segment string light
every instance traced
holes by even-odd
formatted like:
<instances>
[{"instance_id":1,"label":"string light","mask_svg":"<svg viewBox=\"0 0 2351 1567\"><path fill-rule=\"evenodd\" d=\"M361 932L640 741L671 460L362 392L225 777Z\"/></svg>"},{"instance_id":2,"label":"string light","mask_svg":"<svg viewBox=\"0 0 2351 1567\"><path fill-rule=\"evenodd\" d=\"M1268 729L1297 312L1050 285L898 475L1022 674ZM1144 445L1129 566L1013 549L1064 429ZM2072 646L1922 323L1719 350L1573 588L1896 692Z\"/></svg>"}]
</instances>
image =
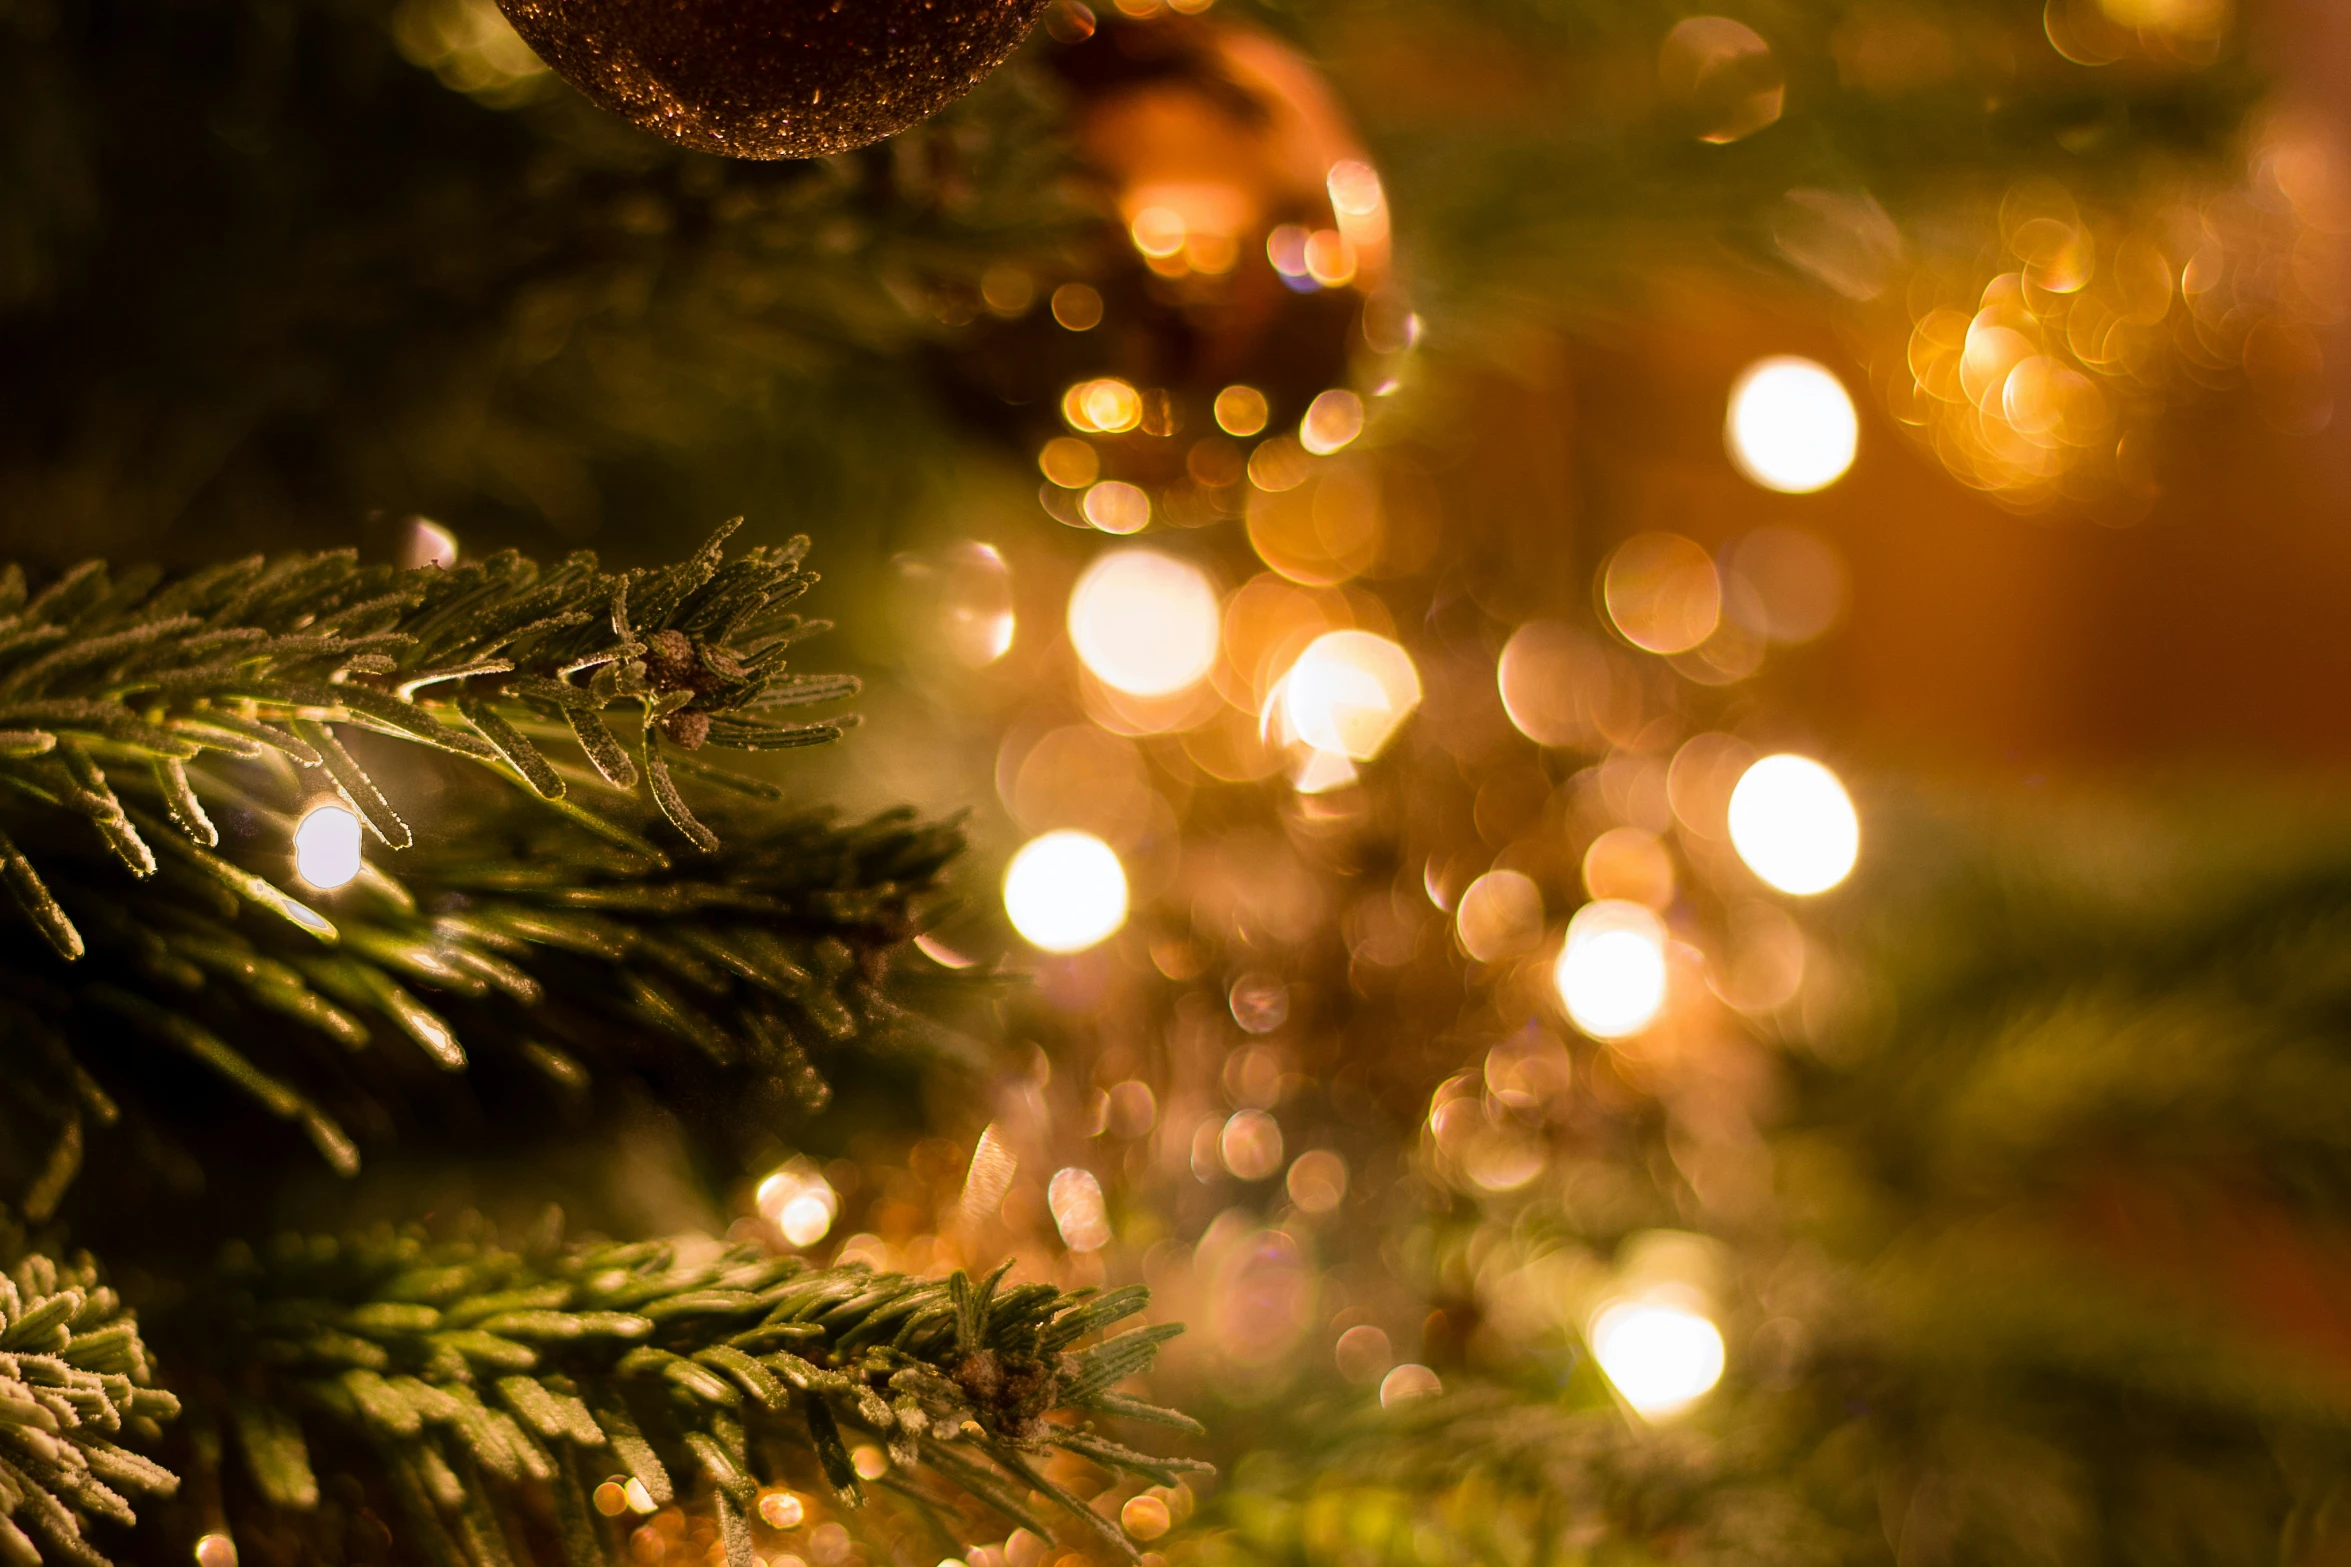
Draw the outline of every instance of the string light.
<instances>
[{"instance_id":1,"label":"string light","mask_svg":"<svg viewBox=\"0 0 2351 1567\"><path fill-rule=\"evenodd\" d=\"M1849 796L1836 775L1820 763L1795 754L1780 754L1760 759L1743 774L1731 794L1727 815L1730 838L1742 861L1764 881L1783 892L1804 896L1827 891L1846 879L1858 858L1859 821Z\"/></svg>"},{"instance_id":2,"label":"string light","mask_svg":"<svg viewBox=\"0 0 2351 1567\"><path fill-rule=\"evenodd\" d=\"M1742 473L1759 486L1784 493L1812 493L1837 482L1853 464L1858 444L1858 420L1849 394L1834 373L1810 359L1784 355L1759 361L1738 377L1731 394L1725 432L1730 455Z\"/></svg>"},{"instance_id":3,"label":"string light","mask_svg":"<svg viewBox=\"0 0 2351 1567\"><path fill-rule=\"evenodd\" d=\"M1648 908L1624 900L1599 900L1586 905L1572 918L1553 976L1570 1019L1587 1034L1602 1041L1628 1037L1647 1027L1663 1008L1668 987L1663 925Z\"/></svg>"},{"instance_id":4,"label":"string light","mask_svg":"<svg viewBox=\"0 0 2351 1567\"><path fill-rule=\"evenodd\" d=\"M1079 579L1069 601L1068 626L1074 648L1088 670L1110 687L1130 695L1148 697L1169 696L1198 682L1215 665L1222 617L1215 589L1198 566L1151 548L1135 546L1102 554Z\"/></svg>"},{"instance_id":5,"label":"string light","mask_svg":"<svg viewBox=\"0 0 2351 1567\"><path fill-rule=\"evenodd\" d=\"M1725 1345L1718 1327L1704 1315L1669 1300L1622 1301L1604 1308L1594 1319L1590 1335L1594 1356L1613 1385L1640 1414L1653 1419L1674 1414L1696 1402L1719 1382L1725 1367Z\"/></svg>"},{"instance_id":6,"label":"string light","mask_svg":"<svg viewBox=\"0 0 2351 1567\"><path fill-rule=\"evenodd\" d=\"M1003 884L1004 907L1016 930L1033 945L1048 952L1067 953L1088 949L1123 926L1128 908L1128 884L1118 857L1101 839L1081 831L1066 829L1044 834L1026 844L1011 860Z\"/></svg>"},{"instance_id":7,"label":"string light","mask_svg":"<svg viewBox=\"0 0 2351 1567\"><path fill-rule=\"evenodd\" d=\"M297 875L311 887L321 890L333 890L351 883L362 869L362 825L357 815L340 802L325 801L311 807L298 822L293 836Z\"/></svg>"}]
</instances>

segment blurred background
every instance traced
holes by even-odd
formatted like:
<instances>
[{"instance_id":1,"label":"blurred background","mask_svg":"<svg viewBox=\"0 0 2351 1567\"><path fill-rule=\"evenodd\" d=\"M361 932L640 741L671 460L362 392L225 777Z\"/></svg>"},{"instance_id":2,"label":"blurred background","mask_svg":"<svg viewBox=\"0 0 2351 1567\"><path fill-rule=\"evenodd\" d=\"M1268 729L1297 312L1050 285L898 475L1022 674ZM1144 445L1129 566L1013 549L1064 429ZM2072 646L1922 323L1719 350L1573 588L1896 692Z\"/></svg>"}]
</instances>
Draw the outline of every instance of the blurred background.
<instances>
[{"instance_id":1,"label":"blurred background","mask_svg":"<svg viewBox=\"0 0 2351 1567\"><path fill-rule=\"evenodd\" d=\"M1061 1474L1155 1549L1200 1561L2334 1560L2351 1549L2351 1285L2344 1050L2351 463L2333 420L2351 388L2351 14L2321 0L1618 0L1057 0L1014 61L942 115L865 152L763 165L680 151L599 113L552 76L486 0L0 0L0 544L30 567L339 545L421 566L506 548L666 562L735 514L756 543L814 535L821 666L864 676L860 731L776 774L843 809L964 813L963 906L907 962L1007 980L966 1020L996 1065L778 1132L762 1164L710 1181L647 1124L587 1210L926 1273L1012 1254L1026 1277L1152 1284L1155 1315L1188 1322L1157 1389L1209 1422L1218 1482L1129 1493ZM779 1491L760 1548L787 1567L932 1550ZM698 1559L712 1537L685 1509L643 1523L641 1559ZM1016 1567L1081 1555L1021 1533L981 1548Z\"/></svg>"}]
</instances>

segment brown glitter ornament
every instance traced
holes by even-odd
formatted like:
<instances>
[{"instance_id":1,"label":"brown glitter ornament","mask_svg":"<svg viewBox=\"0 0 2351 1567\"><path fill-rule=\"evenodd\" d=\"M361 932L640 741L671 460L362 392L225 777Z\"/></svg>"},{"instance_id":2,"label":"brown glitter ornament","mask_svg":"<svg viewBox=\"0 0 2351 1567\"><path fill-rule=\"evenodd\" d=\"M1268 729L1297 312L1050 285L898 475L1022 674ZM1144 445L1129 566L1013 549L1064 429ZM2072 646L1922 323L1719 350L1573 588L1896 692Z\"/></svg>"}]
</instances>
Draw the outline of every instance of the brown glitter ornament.
<instances>
[{"instance_id":1,"label":"brown glitter ornament","mask_svg":"<svg viewBox=\"0 0 2351 1567\"><path fill-rule=\"evenodd\" d=\"M1407 301L1389 282L1389 215L1377 174L1330 87L1304 55L1257 27L1198 14L1084 14L1068 4L1048 14L1042 63L1070 87L1072 141L1095 178L1101 222L1072 241L1059 270L983 282L961 317L971 325L954 363L976 396L970 405L1038 461L1044 509L1062 523L1121 534L1160 524L1199 526L1242 515L1252 494L1304 490L1309 455L1335 452L1360 430L1365 396L1394 376L1417 328ZM1317 404L1346 417L1336 432L1304 427ZM1344 552L1352 559L1372 549L1367 535Z\"/></svg>"},{"instance_id":2,"label":"brown glitter ornament","mask_svg":"<svg viewBox=\"0 0 2351 1567\"><path fill-rule=\"evenodd\" d=\"M1027 34L1047 0L498 0L507 20L554 71L600 106L683 146L734 157L768 159L823 156L877 142L942 109L1002 63Z\"/></svg>"}]
</instances>

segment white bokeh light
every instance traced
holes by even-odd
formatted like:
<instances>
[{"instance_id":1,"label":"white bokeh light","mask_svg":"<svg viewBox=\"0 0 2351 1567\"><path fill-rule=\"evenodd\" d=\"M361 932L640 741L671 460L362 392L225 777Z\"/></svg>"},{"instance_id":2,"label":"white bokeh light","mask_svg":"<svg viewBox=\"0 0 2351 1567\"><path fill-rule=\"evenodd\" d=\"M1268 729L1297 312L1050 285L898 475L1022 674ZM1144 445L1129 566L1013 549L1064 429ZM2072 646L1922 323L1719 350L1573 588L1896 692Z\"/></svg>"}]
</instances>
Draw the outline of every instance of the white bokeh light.
<instances>
[{"instance_id":1,"label":"white bokeh light","mask_svg":"<svg viewBox=\"0 0 2351 1567\"><path fill-rule=\"evenodd\" d=\"M307 810L293 832L297 874L309 885L320 890L333 890L347 885L358 876L362 867L362 825L359 817L344 804L327 800Z\"/></svg>"},{"instance_id":2,"label":"white bokeh light","mask_svg":"<svg viewBox=\"0 0 2351 1567\"><path fill-rule=\"evenodd\" d=\"M1021 847L1004 874L1003 895L1007 914L1021 936L1047 952L1072 953L1097 945L1124 925L1128 907L1128 883L1117 854L1099 838L1085 832L1065 829L1047 833Z\"/></svg>"},{"instance_id":3,"label":"white bokeh light","mask_svg":"<svg viewBox=\"0 0 2351 1567\"><path fill-rule=\"evenodd\" d=\"M1204 572L1191 563L1145 546L1105 552L1080 576L1070 595L1067 626L1079 657L1092 674L1116 690L1140 697L1168 696L1195 684L1209 672L1218 653L1221 613L1216 591Z\"/></svg>"},{"instance_id":4,"label":"white bokeh light","mask_svg":"<svg viewBox=\"0 0 2351 1567\"><path fill-rule=\"evenodd\" d=\"M1062 1240L1071 1251L1081 1253L1096 1251L1108 1244L1112 1235L1100 1182L1091 1172L1075 1166L1058 1171L1049 1185L1048 1206Z\"/></svg>"},{"instance_id":5,"label":"white bokeh light","mask_svg":"<svg viewBox=\"0 0 2351 1567\"><path fill-rule=\"evenodd\" d=\"M1719 1329L1708 1318L1681 1304L1663 1300L1622 1301L1604 1308L1593 1320L1590 1336L1594 1356L1616 1390L1643 1416L1653 1418L1674 1414L1700 1399L1719 1382L1725 1368L1725 1345Z\"/></svg>"},{"instance_id":6,"label":"white bokeh light","mask_svg":"<svg viewBox=\"0 0 2351 1567\"><path fill-rule=\"evenodd\" d=\"M1841 883L1853 869L1859 850L1859 820L1849 796L1833 772L1810 758L1784 753L1757 761L1743 774L1731 794L1727 814L1729 834L1740 857L1763 881L1784 892L1800 895L1821 893Z\"/></svg>"},{"instance_id":7,"label":"white bokeh light","mask_svg":"<svg viewBox=\"0 0 2351 1567\"><path fill-rule=\"evenodd\" d=\"M806 1161L797 1161L764 1177L756 1191L755 1202L761 1214L777 1227L787 1242L796 1247L808 1247L827 1235L839 1213L840 1199L828 1182Z\"/></svg>"},{"instance_id":8,"label":"white bokeh light","mask_svg":"<svg viewBox=\"0 0 2351 1567\"><path fill-rule=\"evenodd\" d=\"M1833 484L1851 468L1858 446L1858 420L1852 400L1836 374L1810 359L1784 355L1759 361L1744 371L1732 388L1726 424L1726 445L1735 464L1748 479L1765 488L1785 493L1811 493Z\"/></svg>"},{"instance_id":9,"label":"white bokeh light","mask_svg":"<svg viewBox=\"0 0 2351 1567\"><path fill-rule=\"evenodd\" d=\"M1570 1019L1585 1033L1600 1040L1624 1039L1645 1029L1664 1008L1668 976L1664 927L1652 911L1634 902L1610 899L1588 903L1571 919L1553 977Z\"/></svg>"},{"instance_id":10,"label":"white bokeh light","mask_svg":"<svg viewBox=\"0 0 2351 1567\"><path fill-rule=\"evenodd\" d=\"M1349 629L1328 632L1314 639L1269 694L1266 729L1280 728L1282 740L1303 744L1316 752L1363 762L1377 755L1420 703L1423 689L1409 654L1397 643L1369 631Z\"/></svg>"}]
</instances>

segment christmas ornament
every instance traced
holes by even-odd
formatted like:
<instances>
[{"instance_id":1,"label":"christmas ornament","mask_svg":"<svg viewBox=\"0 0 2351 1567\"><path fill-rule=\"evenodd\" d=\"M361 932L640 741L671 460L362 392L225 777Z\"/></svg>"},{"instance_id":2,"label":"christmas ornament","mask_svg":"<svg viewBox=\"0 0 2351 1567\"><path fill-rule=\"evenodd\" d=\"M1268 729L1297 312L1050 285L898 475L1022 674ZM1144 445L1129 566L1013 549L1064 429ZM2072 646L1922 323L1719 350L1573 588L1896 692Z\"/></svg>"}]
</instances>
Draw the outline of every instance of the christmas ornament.
<instances>
[{"instance_id":1,"label":"christmas ornament","mask_svg":"<svg viewBox=\"0 0 2351 1567\"><path fill-rule=\"evenodd\" d=\"M600 106L677 143L726 156L769 159L822 156L877 142L940 110L997 67L1025 37L1046 0L709 0L658 4L640 0L500 0L500 7L519 34L556 72Z\"/></svg>"},{"instance_id":2,"label":"christmas ornament","mask_svg":"<svg viewBox=\"0 0 2351 1567\"><path fill-rule=\"evenodd\" d=\"M1066 5L1049 14L1047 63L1073 90L1075 143L1098 179L1102 225L1067 257L1067 271L990 292L967 313L979 320L958 363L987 413L1039 465L1045 509L1068 524L1122 535L1158 525L1194 526L1243 515L1253 491L1292 491L1311 473L1307 462L1351 443L1364 423L1363 393L1377 388L1412 335L1409 310L1387 282L1388 215L1378 176L1322 77L1291 47L1255 29L1202 16L1084 16ZM1361 564L1316 579L1351 577Z\"/></svg>"}]
</instances>

